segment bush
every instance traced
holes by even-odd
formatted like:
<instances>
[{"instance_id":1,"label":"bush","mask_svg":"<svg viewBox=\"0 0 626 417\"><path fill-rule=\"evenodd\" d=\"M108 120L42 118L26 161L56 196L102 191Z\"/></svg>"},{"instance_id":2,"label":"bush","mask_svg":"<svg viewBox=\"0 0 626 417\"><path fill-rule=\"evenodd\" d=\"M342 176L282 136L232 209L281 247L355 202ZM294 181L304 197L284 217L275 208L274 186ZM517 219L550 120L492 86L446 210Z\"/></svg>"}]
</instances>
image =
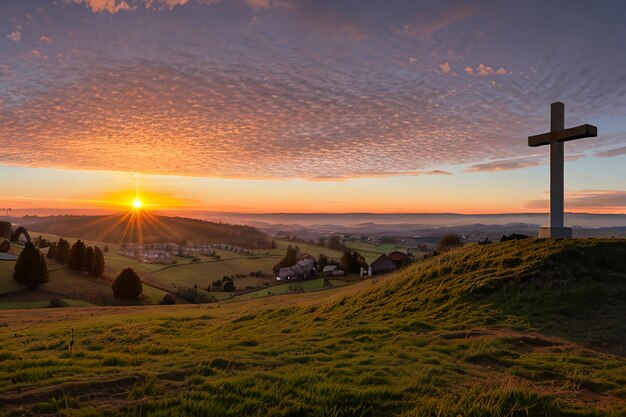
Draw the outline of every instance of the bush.
<instances>
[{"instance_id":1,"label":"bush","mask_svg":"<svg viewBox=\"0 0 626 417\"><path fill-rule=\"evenodd\" d=\"M133 268L128 267L122 270L115 280L112 286L113 292L115 297L131 299L138 299L142 292L142 283L140 278Z\"/></svg>"},{"instance_id":2,"label":"bush","mask_svg":"<svg viewBox=\"0 0 626 417\"><path fill-rule=\"evenodd\" d=\"M176 304L176 301L173 295L172 295L168 293L163 296L163 297L159 302L160 305L172 305Z\"/></svg>"},{"instance_id":3,"label":"bush","mask_svg":"<svg viewBox=\"0 0 626 417\"><path fill-rule=\"evenodd\" d=\"M77 240L72 246L70 250L69 255L67 262L69 267L74 270L80 271L84 270L85 262L86 249L85 245L81 240Z\"/></svg>"},{"instance_id":4,"label":"bush","mask_svg":"<svg viewBox=\"0 0 626 417\"><path fill-rule=\"evenodd\" d=\"M48 307L51 308L68 307L70 305L65 301L61 299L57 298L56 299L52 299L49 304Z\"/></svg>"},{"instance_id":5,"label":"bush","mask_svg":"<svg viewBox=\"0 0 626 417\"><path fill-rule=\"evenodd\" d=\"M193 287L178 287L177 295L182 298L188 301L199 304L212 303L217 301L217 299L204 290Z\"/></svg>"},{"instance_id":6,"label":"bush","mask_svg":"<svg viewBox=\"0 0 626 417\"><path fill-rule=\"evenodd\" d=\"M436 249L439 252L445 252L454 248L463 246L461 238L458 234L448 234L444 236L439 242Z\"/></svg>"},{"instance_id":7,"label":"bush","mask_svg":"<svg viewBox=\"0 0 626 417\"><path fill-rule=\"evenodd\" d=\"M513 233L509 235L503 235L500 241L501 242L503 242L511 240L520 240L529 238L529 236L521 234L515 233Z\"/></svg>"},{"instance_id":8,"label":"bush","mask_svg":"<svg viewBox=\"0 0 626 417\"><path fill-rule=\"evenodd\" d=\"M235 287L233 282L232 280L228 280L223 282L222 289L225 292L231 292L235 291Z\"/></svg>"},{"instance_id":9,"label":"bush","mask_svg":"<svg viewBox=\"0 0 626 417\"><path fill-rule=\"evenodd\" d=\"M14 272L13 276L16 281L33 289L46 282L48 282L49 278L47 267L42 253L30 242L26 242L24 248L18 258L14 267Z\"/></svg>"},{"instance_id":10,"label":"bush","mask_svg":"<svg viewBox=\"0 0 626 417\"><path fill-rule=\"evenodd\" d=\"M10 249L11 245L9 240L4 239L0 244L0 253L8 253Z\"/></svg>"}]
</instances>

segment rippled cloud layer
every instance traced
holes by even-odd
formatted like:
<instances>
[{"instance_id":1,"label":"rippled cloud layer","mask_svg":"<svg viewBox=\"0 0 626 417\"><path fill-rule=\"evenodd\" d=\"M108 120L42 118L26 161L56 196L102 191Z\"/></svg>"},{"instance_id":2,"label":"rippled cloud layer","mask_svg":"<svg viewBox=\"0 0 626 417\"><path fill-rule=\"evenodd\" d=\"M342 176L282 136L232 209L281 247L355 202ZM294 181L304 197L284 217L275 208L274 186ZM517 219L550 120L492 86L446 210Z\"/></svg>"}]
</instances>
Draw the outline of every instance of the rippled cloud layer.
<instances>
[{"instance_id":1,"label":"rippled cloud layer","mask_svg":"<svg viewBox=\"0 0 626 417\"><path fill-rule=\"evenodd\" d=\"M620 4L597 6L605 9L601 20L586 17L584 29L576 28L577 18L560 11L559 5L506 10L478 1L472 8L447 1L428 7L406 2L326 2L274 0L222 1L155 0L151 1L77 0L56 3L40 1L32 9L18 1L3 3L0 54L0 164L234 178L301 178L317 180L424 174L450 174L441 167L459 165L467 171L491 171L523 168L545 163L545 155L526 147L526 136L547 131L549 102L565 100L569 123L593 123L605 116L616 118L626 116L626 68L616 34L626 35L613 7L625 14ZM611 157L623 154L626 126L612 125L607 140L579 141L566 147L574 154ZM537 33L526 34L525 17L538 18Z\"/></svg>"}]
</instances>

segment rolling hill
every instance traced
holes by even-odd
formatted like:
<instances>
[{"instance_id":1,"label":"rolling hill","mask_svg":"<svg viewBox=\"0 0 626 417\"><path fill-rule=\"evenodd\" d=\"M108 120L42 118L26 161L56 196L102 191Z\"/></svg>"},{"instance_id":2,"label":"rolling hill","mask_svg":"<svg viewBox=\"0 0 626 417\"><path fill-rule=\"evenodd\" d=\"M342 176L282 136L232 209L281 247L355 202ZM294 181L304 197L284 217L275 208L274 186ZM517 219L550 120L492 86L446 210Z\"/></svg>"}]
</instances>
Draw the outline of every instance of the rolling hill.
<instances>
[{"instance_id":1,"label":"rolling hill","mask_svg":"<svg viewBox=\"0 0 626 417\"><path fill-rule=\"evenodd\" d=\"M151 243L156 242L173 242L181 244L188 240L198 244L225 243L251 249L272 247L272 239L266 234L253 227L212 222L187 218L159 216L145 212L127 212L112 215L100 216L70 216L24 217L19 219L19 223L34 231L110 243L119 243L123 241Z\"/></svg>"},{"instance_id":2,"label":"rolling hill","mask_svg":"<svg viewBox=\"0 0 626 417\"><path fill-rule=\"evenodd\" d=\"M462 248L421 262L389 276L330 291L199 306L124 307L18 311L0 312L0 413L7 415L34 415L57 412L65 415L220 416L260 415L271 416L605 416L624 416L626 407L626 239L539 240L529 239ZM67 348L73 330L77 340L71 352Z\"/></svg>"}]
</instances>

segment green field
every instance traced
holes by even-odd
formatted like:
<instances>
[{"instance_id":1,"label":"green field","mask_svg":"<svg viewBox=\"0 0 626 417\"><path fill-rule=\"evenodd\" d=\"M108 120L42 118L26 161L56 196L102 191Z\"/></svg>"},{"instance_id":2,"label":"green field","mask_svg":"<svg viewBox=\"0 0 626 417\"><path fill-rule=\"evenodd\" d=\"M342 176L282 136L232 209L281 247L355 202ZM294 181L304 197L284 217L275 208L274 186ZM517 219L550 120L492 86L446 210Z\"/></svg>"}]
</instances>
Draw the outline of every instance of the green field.
<instances>
[{"instance_id":1,"label":"green field","mask_svg":"<svg viewBox=\"0 0 626 417\"><path fill-rule=\"evenodd\" d=\"M0 312L0 415L25 415L57 414L70 416L448 416L481 417L486 416L619 417L626 415L626 240L603 239L547 240L529 239L463 248L420 262L395 274L332 290L201 305L72 308ZM76 336L72 353L67 349L73 328Z\"/></svg>"},{"instance_id":2,"label":"green field","mask_svg":"<svg viewBox=\"0 0 626 417\"><path fill-rule=\"evenodd\" d=\"M254 255L244 255L220 249L216 250L219 260L212 257L202 257L202 261L194 262L187 258L177 258L177 263L172 265L145 264L124 256L118 255L119 245L108 243L109 252L105 254L105 277L96 279L70 270L67 267L47 259L50 276L50 281L39 288L52 296L75 298L99 305L127 304L121 300L114 299L110 288L112 279L125 267L131 266L141 274L144 280L143 304L157 304L164 294L165 290L175 292L178 287L192 287L196 285L201 289L207 289L210 283L225 276L234 277L236 288L240 289L253 288L263 288L276 283L272 272L273 266L281 260L285 253L287 246L294 243L277 241L275 249L257 250ZM0 265L0 294L15 292L26 288L13 281L12 277L14 262L4 260ZM297 243L303 253L308 253L317 258L321 252L330 258L340 260L342 253L325 247L304 243ZM51 241L57 241L59 236L44 233L32 232L33 236L42 236ZM218 300L229 298L231 293L211 293ZM106 245L101 242L86 240L86 244L102 248ZM250 272L263 271L264 277L251 277ZM17 255L20 250L17 246L11 249ZM48 249L43 249L44 254Z\"/></svg>"}]
</instances>

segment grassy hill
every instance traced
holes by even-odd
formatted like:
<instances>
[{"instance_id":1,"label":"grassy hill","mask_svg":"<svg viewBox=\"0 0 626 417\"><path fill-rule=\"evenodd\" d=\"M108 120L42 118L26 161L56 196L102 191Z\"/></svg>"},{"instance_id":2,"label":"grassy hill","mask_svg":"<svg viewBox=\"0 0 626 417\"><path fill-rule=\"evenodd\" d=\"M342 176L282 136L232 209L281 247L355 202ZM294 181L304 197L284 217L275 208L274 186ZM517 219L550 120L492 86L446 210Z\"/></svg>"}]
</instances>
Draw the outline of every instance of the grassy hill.
<instances>
[{"instance_id":1,"label":"grassy hill","mask_svg":"<svg viewBox=\"0 0 626 417\"><path fill-rule=\"evenodd\" d=\"M123 307L17 311L0 312L0 413L7 415L30 415L59 412L63 415L192 416L581 416L626 416L626 240L593 239L557 241L532 239L463 248L416 264L396 274L329 291L199 306ZM67 350L72 328L77 336L72 353Z\"/></svg>"},{"instance_id":2,"label":"grassy hill","mask_svg":"<svg viewBox=\"0 0 626 417\"><path fill-rule=\"evenodd\" d=\"M21 218L20 222L30 230L58 235L110 243L119 243L123 241L151 243L156 242L173 242L181 244L188 241L200 244L225 243L252 249L272 247L272 239L266 234L252 227L240 225L233 225L179 217L169 217L156 215L145 212L127 212L104 216L57 216Z\"/></svg>"}]
</instances>

